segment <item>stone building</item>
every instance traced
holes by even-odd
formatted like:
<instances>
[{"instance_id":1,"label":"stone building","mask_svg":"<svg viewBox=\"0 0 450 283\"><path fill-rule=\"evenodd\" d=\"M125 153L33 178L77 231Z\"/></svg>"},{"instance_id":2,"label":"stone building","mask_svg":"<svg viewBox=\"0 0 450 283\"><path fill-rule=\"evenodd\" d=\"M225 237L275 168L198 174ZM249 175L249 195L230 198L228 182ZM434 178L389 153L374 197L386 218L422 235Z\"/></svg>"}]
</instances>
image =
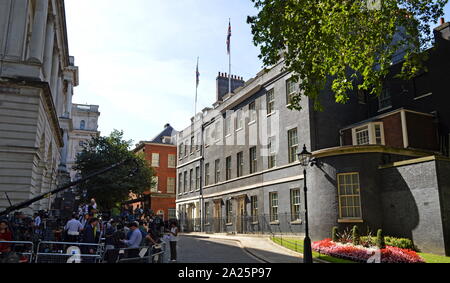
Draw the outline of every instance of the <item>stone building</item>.
<instances>
[{"instance_id":1,"label":"stone building","mask_svg":"<svg viewBox=\"0 0 450 283\"><path fill-rule=\"evenodd\" d=\"M83 150L83 145L87 143L94 137L99 137L100 133L98 130L98 121L100 114L98 105L72 104L72 120L73 126L70 132L70 137L68 145L67 160L67 168L70 173L71 180L75 180L77 175L77 171L72 169L75 164L77 154Z\"/></svg>"},{"instance_id":2,"label":"stone building","mask_svg":"<svg viewBox=\"0 0 450 283\"><path fill-rule=\"evenodd\" d=\"M0 209L10 206L3 193L7 192L12 203L17 203L55 188L57 184L58 167L62 171L66 170L62 156L65 152L64 147L67 143L70 126L70 114L73 89L78 83L78 69L69 55L64 5L64 0L2 0L0 4L0 191ZM31 206L27 211L50 208L50 199L45 199Z\"/></svg>"},{"instance_id":3,"label":"stone building","mask_svg":"<svg viewBox=\"0 0 450 283\"><path fill-rule=\"evenodd\" d=\"M291 74L282 71L282 62L260 73L228 94L218 87L215 103L191 119L190 126L177 134L178 156L177 212L183 229L210 232L245 233L271 232L304 233L304 172L297 159L297 153L305 144L315 159L315 165L307 169L308 202L310 230L313 241L329 237L335 225L342 231L357 224L363 233L383 229L386 235L411 238L421 250L450 255L450 181L449 136L450 117L447 79L450 56L450 24L442 22L435 30L436 45L429 50L428 71L409 81L402 81L394 77L402 62L393 65L391 75L386 79L383 94L379 97L373 97L363 92L351 93L348 104L336 104L328 84L323 91L320 99L325 111L315 111L311 100L305 97L301 100L302 111L290 111L288 107L291 95L298 92L298 84L290 80ZM219 74L217 83L228 80L228 75ZM233 80L243 80L233 76Z\"/></svg>"},{"instance_id":4,"label":"stone building","mask_svg":"<svg viewBox=\"0 0 450 283\"><path fill-rule=\"evenodd\" d=\"M140 200L135 199L130 201L135 206L140 205L146 209L151 209L155 214L160 216L163 220L177 219L175 202L176 196L176 182L177 148L175 142L176 132L170 124L166 124L163 131L150 141L141 141L133 151L137 154L143 154L146 159L155 172L154 180L156 184L150 190L144 193L145 196Z\"/></svg>"}]
</instances>

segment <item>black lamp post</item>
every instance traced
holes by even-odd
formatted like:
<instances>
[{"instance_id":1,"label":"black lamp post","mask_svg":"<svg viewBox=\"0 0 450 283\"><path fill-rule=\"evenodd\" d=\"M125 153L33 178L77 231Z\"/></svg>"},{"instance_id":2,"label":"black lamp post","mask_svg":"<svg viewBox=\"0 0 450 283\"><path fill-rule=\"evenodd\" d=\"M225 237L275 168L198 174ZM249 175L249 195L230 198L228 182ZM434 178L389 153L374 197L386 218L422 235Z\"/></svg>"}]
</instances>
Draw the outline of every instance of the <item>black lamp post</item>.
<instances>
[{"instance_id":1,"label":"black lamp post","mask_svg":"<svg viewBox=\"0 0 450 283\"><path fill-rule=\"evenodd\" d=\"M304 178L304 189L305 201L304 199L305 207L305 228L304 249L304 253L303 251L304 259L304 263L313 263L312 254L311 241L309 236L308 219L307 196L306 168L309 166L310 162L311 164L311 158L312 154L311 153L307 151L306 146L305 144L302 153L298 153L298 158L302 167L303 167L304 171L303 170Z\"/></svg>"}]
</instances>

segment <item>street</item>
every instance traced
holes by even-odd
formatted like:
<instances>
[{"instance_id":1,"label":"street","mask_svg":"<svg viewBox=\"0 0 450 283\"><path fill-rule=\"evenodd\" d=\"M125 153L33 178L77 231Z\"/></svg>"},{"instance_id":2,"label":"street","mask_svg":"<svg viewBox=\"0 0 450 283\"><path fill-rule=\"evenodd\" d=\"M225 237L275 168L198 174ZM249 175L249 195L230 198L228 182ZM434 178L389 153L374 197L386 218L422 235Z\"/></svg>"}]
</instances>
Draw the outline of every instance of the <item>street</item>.
<instances>
[{"instance_id":1,"label":"street","mask_svg":"<svg viewBox=\"0 0 450 283\"><path fill-rule=\"evenodd\" d=\"M260 261L245 252L236 241L230 240L213 239L196 237L181 236L177 246L178 258L178 262L181 263L262 263Z\"/></svg>"}]
</instances>

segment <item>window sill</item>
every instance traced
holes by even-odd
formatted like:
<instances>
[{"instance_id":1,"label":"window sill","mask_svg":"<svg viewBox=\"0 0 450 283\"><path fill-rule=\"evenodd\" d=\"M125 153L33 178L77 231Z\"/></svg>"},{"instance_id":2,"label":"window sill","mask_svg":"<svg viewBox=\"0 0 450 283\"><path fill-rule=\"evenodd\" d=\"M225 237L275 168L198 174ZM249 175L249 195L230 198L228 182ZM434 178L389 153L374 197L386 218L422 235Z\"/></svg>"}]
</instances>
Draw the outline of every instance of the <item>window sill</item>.
<instances>
[{"instance_id":1,"label":"window sill","mask_svg":"<svg viewBox=\"0 0 450 283\"><path fill-rule=\"evenodd\" d=\"M242 130L243 128L242 127L240 128L235 130L235 132L238 132Z\"/></svg>"},{"instance_id":2,"label":"window sill","mask_svg":"<svg viewBox=\"0 0 450 283\"><path fill-rule=\"evenodd\" d=\"M255 124L256 124L256 120L252 121L251 120L248 124L249 126Z\"/></svg>"},{"instance_id":3,"label":"window sill","mask_svg":"<svg viewBox=\"0 0 450 283\"><path fill-rule=\"evenodd\" d=\"M227 138L228 138L232 136L231 132L230 134L228 134L224 137Z\"/></svg>"},{"instance_id":4,"label":"window sill","mask_svg":"<svg viewBox=\"0 0 450 283\"><path fill-rule=\"evenodd\" d=\"M233 223L227 223L226 226L233 226Z\"/></svg>"},{"instance_id":5,"label":"window sill","mask_svg":"<svg viewBox=\"0 0 450 283\"><path fill-rule=\"evenodd\" d=\"M275 114L275 112L270 112L272 113L267 114L267 117L269 117Z\"/></svg>"},{"instance_id":6,"label":"window sill","mask_svg":"<svg viewBox=\"0 0 450 283\"><path fill-rule=\"evenodd\" d=\"M280 222L278 219L277 221L272 221L268 223L271 225L279 225L280 223Z\"/></svg>"},{"instance_id":7,"label":"window sill","mask_svg":"<svg viewBox=\"0 0 450 283\"><path fill-rule=\"evenodd\" d=\"M293 225L299 225L303 224L302 220L301 219L299 220L291 221L290 224Z\"/></svg>"},{"instance_id":8,"label":"window sill","mask_svg":"<svg viewBox=\"0 0 450 283\"><path fill-rule=\"evenodd\" d=\"M414 100L419 100L419 99L427 97L432 95L432 92L431 92L429 93L428 93L415 97Z\"/></svg>"},{"instance_id":9,"label":"window sill","mask_svg":"<svg viewBox=\"0 0 450 283\"><path fill-rule=\"evenodd\" d=\"M363 223L363 219L338 219L338 223Z\"/></svg>"},{"instance_id":10,"label":"window sill","mask_svg":"<svg viewBox=\"0 0 450 283\"><path fill-rule=\"evenodd\" d=\"M210 223L206 223L203 225L207 226L211 226L211 224Z\"/></svg>"},{"instance_id":11,"label":"window sill","mask_svg":"<svg viewBox=\"0 0 450 283\"><path fill-rule=\"evenodd\" d=\"M258 225L259 223L259 221L254 221L256 222L251 222L252 225Z\"/></svg>"}]
</instances>

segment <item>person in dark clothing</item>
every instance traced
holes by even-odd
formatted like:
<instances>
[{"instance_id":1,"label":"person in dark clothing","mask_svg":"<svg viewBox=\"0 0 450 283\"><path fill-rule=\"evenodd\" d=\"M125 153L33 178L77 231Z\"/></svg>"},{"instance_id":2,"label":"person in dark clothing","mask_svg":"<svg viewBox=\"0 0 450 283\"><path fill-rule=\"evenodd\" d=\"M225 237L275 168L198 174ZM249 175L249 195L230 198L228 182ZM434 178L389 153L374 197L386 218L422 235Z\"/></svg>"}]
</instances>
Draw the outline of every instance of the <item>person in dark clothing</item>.
<instances>
[{"instance_id":1,"label":"person in dark clothing","mask_svg":"<svg viewBox=\"0 0 450 283\"><path fill-rule=\"evenodd\" d=\"M91 218L85 228L83 232L83 233L82 243L89 244L96 244L96 238L95 227L97 227L98 223L98 219L96 218ZM82 250L83 255L84 254L95 254L96 250L94 247L90 246L84 246Z\"/></svg>"}]
</instances>

